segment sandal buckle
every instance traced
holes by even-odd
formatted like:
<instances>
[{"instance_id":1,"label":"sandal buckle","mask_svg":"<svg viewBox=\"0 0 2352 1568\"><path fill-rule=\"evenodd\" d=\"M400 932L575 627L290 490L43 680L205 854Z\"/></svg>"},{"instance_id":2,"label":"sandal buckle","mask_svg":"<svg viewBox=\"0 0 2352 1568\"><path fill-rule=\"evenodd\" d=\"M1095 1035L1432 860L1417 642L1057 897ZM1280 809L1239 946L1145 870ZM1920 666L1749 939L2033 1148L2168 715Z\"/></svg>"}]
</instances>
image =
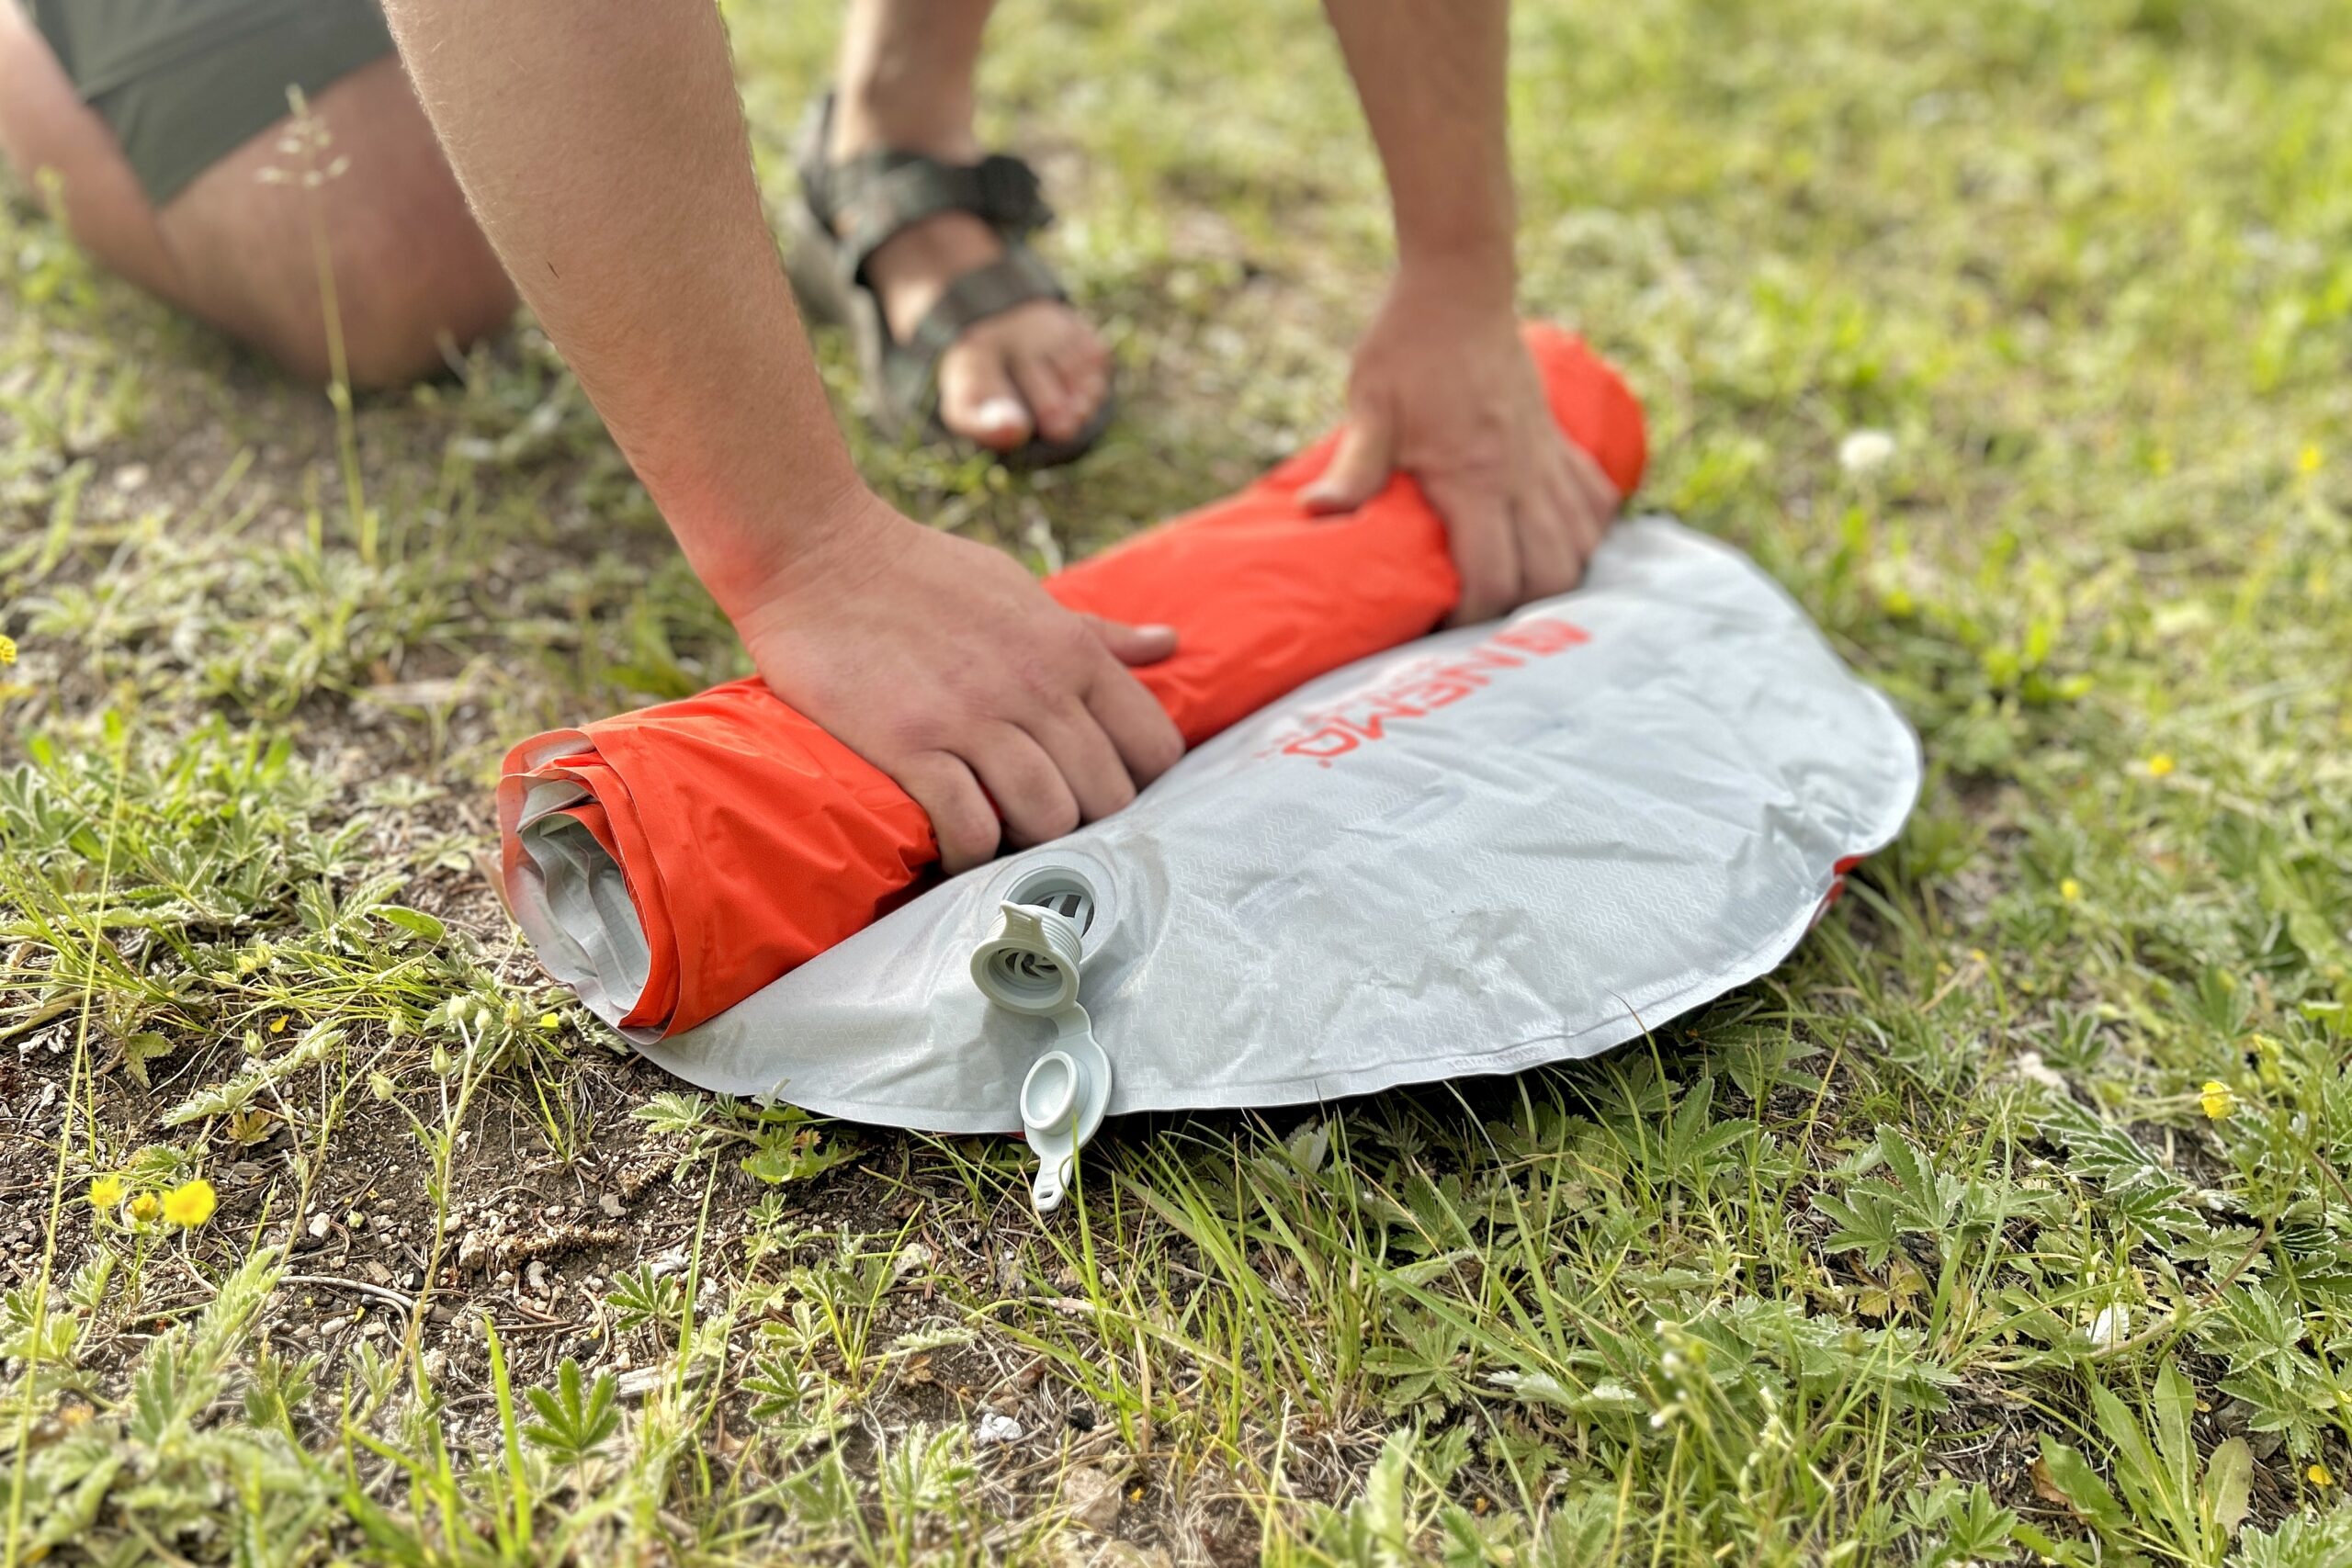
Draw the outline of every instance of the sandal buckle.
<instances>
[{"instance_id":1,"label":"sandal buckle","mask_svg":"<svg viewBox=\"0 0 2352 1568\"><path fill-rule=\"evenodd\" d=\"M1044 198L1040 178L1023 160L1008 154L991 153L976 165L981 197L989 220L1023 231L1046 226L1055 215Z\"/></svg>"}]
</instances>

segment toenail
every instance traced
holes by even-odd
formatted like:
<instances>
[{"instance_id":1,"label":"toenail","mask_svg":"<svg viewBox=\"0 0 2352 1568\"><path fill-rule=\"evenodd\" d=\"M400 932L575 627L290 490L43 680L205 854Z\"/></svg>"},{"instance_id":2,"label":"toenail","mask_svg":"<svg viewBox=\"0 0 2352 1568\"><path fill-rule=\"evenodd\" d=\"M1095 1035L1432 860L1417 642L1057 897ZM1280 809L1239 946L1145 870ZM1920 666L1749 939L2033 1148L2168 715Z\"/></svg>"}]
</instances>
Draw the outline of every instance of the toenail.
<instances>
[{"instance_id":1,"label":"toenail","mask_svg":"<svg viewBox=\"0 0 2352 1568\"><path fill-rule=\"evenodd\" d=\"M983 429L999 430L1017 428L1025 421L1022 405L1011 397L998 396L984 400L975 412L974 419L977 425Z\"/></svg>"}]
</instances>

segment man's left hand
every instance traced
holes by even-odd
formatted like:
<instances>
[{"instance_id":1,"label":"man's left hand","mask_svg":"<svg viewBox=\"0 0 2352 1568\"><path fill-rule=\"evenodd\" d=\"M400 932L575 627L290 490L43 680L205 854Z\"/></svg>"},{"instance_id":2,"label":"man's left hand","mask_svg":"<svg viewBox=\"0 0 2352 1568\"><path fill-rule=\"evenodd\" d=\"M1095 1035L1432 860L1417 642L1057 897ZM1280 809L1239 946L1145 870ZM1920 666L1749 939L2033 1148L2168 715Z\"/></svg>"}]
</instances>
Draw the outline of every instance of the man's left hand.
<instances>
[{"instance_id":1,"label":"man's left hand","mask_svg":"<svg viewBox=\"0 0 2352 1568\"><path fill-rule=\"evenodd\" d=\"M1509 307L1468 302L1442 283L1399 273L1356 355L1350 383L1348 421L1332 463L1301 497L1316 512L1349 511L1381 491L1394 470L1411 473L1445 522L1463 590L1449 626L1476 623L1575 586L1623 500L1593 460L1564 436L1552 416L1540 377Z\"/></svg>"}]
</instances>

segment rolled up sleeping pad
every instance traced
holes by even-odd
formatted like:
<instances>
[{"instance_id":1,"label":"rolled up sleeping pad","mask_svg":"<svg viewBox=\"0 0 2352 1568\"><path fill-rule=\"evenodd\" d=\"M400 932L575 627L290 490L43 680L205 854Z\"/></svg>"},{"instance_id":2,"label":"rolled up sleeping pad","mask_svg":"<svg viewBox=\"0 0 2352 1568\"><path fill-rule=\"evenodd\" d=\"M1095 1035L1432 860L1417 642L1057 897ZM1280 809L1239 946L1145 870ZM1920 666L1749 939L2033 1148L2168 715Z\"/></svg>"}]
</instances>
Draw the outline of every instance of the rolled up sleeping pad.
<instances>
[{"instance_id":1,"label":"rolled up sleeping pad","mask_svg":"<svg viewBox=\"0 0 2352 1568\"><path fill-rule=\"evenodd\" d=\"M924 885L939 855L927 816L889 777L751 678L668 704L536 737L509 752L498 791L503 888L510 908L550 974L631 1041L653 1042L707 1021L879 919ZM1046 580L1046 592L1069 608L1133 624L1168 624L1179 633L1174 655L1134 672L1173 718L1190 747L1312 679L1430 632L1454 606L1460 591L1442 521L1410 478L1401 475L1351 513L1314 516L1298 494L1330 461L1336 435L1300 454L1237 494L1150 530ZM1525 332L1557 423L1623 494L1636 489L1647 457L1641 408L1617 374L1570 333L1537 323Z\"/></svg>"}]
</instances>

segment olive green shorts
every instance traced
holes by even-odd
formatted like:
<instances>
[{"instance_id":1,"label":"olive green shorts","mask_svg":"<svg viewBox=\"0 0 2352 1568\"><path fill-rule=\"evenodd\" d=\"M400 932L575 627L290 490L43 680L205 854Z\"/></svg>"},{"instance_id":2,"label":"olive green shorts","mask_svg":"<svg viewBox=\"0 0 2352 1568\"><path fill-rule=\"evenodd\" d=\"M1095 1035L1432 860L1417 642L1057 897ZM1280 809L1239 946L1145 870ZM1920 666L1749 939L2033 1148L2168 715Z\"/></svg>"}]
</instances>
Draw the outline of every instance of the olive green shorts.
<instances>
[{"instance_id":1,"label":"olive green shorts","mask_svg":"<svg viewBox=\"0 0 2352 1568\"><path fill-rule=\"evenodd\" d=\"M375 0L31 0L34 18L81 97L108 121L151 201L159 209L211 164L288 115L289 85L314 95L342 75L392 52L393 45Z\"/></svg>"}]
</instances>

